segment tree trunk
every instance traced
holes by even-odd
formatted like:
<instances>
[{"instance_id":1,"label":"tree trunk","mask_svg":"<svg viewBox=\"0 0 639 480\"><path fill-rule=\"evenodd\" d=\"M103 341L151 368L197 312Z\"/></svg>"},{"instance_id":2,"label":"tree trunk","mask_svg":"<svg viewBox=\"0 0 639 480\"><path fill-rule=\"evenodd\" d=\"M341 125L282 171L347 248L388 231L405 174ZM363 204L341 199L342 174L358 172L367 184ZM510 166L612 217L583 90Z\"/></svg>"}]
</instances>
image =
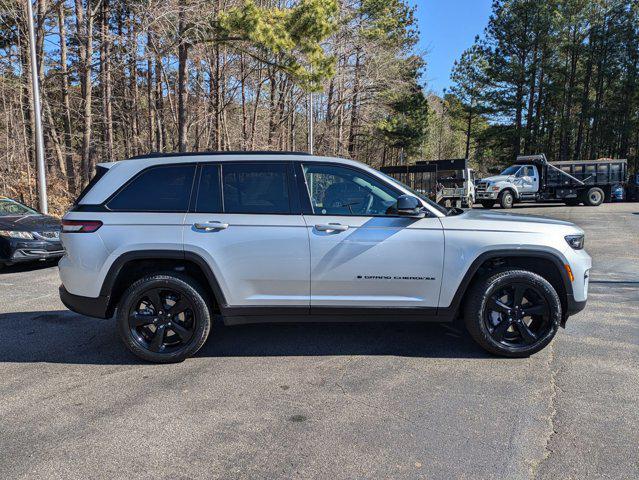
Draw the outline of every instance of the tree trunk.
<instances>
[{"instance_id":1,"label":"tree trunk","mask_svg":"<svg viewBox=\"0 0 639 480\"><path fill-rule=\"evenodd\" d=\"M351 110L351 120L348 141L348 152L350 157L353 158L356 150L356 134L358 119L358 100L360 85L360 63L361 61L360 56L361 48L356 46L354 73L353 88L353 92Z\"/></svg>"},{"instance_id":2,"label":"tree trunk","mask_svg":"<svg viewBox=\"0 0 639 480\"><path fill-rule=\"evenodd\" d=\"M246 150L247 144L247 118L246 95L246 83L245 62L244 55L240 53L240 61L241 101L242 126L241 139L241 150Z\"/></svg>"},{"instance_id":3,"label":"tree trunk","mask_svg":"<svg viewBox=\"0 0 639 480\"><path fill-rule=\"evenodd\" d=\"M187 72L188 50L188 46L182 37L185 27L185 11L183 6L180 6L179 21L180 43L178 47L178 136L178 150L181 152L187 152L186 123L186 108L187 86Z\"/></svg>"},{"instance_id":4,"label":"tree trunk","mask_svg":"<svg viewBox=\"0 0 639 480\"><path fill-rule=\"evenodd\" d=\"M62 116L64 132L64 136L67 188L70 194L76 194L76 188L75 171L73 159L72 131L70 102L69 91L69 83L68 60L65 15L65 6L64 1L60 1L58 5L58 23L60 43L61 86L63 112Z\"/></svg>"},{"instance_id":5,"label":"tree trunk","mask_svg":"<svg viewBox=\"0 0 639 480\"><path fill-rule=\"evenodd\" d=\"M465 154L464 158L469 159L470 157L470 149L472 130L473 108L473 100L471 99L468 111L468 116L466 132Z\"/></svg>"},{"instance_id":6,"label":"tree trunk","mask_svg":"<svg viewBox=\"0 0 639 480\"><path fill-rule=\"evenodd\" d=\"M153 62L151 50L149 46L153 44L153 33L151 29L147 34L147 46L146 50L147 62L146 80L147 100L147 148L149 152L153 151L155 143L154 137L156 128L155 123L155 103L153 83Z\"/></svg>"},{"instance_id":7,"label":"tree trunk","mask_svg":"<svg viewBox=\"0 0 639 480\"><path fill-rule=\"evenodd\" d=\"M79 69L79 73L81 89L81 98L80 102L82 114L82 126L81 168L83 184L88 182L93 170L91 150L92 126L92 84L91 79L92 69L91 62L93 54L93 34L94 12L92 9L92 0L87 0L87 6L85 11L82 0L75 0L76 18L76 27L78 43Z\"/></svg>"},{"instance_id":8,"label":"tree trunk","mask_svg":"<svg viewBox=\"0 0 639 480\"><path fill-rule=\"evenodd\" d=\"M132 151L134 155L139 154L142 146L139 117L139 91L137 79L137 64L138 46L136 30L136 20L134 15L129 15L129 43L128 47L129 51L129 74L131 106L130 105L131 129L133 134L132 143Z\"/></svg>"},{"instance_id":9,"label":"tree trunk","mask_svg":"<svg viewBox=\"0 0 639 480\"><path fill-rule=\"evenodd\" d=\"M109 0L102 0L100 29L101 39L100 59L101 71L102 103L104 123L103 132L104 151L106 160L110 162L114 160L112 104L111 93L111 54L109 25L110 11Z\"/></svg>"}]
</instances>

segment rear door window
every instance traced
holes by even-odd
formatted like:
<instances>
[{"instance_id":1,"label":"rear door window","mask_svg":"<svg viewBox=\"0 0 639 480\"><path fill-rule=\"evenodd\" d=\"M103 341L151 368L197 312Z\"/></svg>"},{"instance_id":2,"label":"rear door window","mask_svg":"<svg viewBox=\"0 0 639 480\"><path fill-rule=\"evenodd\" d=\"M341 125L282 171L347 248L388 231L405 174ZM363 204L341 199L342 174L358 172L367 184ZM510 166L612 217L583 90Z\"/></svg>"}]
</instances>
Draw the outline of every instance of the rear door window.
<instances>
[{"instance_id":1,"label":"rear door window","mask_svg":"<svg viewBox=\"0 0 639 480\"><path fill-rule=\"evenodd\" d=\"M142 172L118 192L107 204L108 209L115 211L153 212L186 212L188 209L195 171L195 165L173 165L153 167Z\"/></svg>"},{"instance_id":2,"label":"rear door window","mask_svg":"<svg viewBox=\"0 0 639 480\"><path fill-rule=\"evenodd\" d=\"M290 195L288 187L287 165L283 163L274 163L223 163L222 169L223 203L225 213L276 214L290 214L291 210L290 203Z\"/></svg>"}]
</instances>

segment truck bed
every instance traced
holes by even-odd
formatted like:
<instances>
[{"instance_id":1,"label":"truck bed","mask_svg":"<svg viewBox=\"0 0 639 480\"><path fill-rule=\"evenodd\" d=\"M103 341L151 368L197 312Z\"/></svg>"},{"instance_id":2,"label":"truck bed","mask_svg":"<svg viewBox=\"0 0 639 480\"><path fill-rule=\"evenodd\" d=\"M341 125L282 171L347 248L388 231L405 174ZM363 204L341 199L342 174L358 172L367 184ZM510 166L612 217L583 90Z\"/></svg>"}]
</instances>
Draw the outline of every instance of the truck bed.
<instances>
[{"instance_id":1,"label":"truck bed","mask_svg":"<svg viewBox=\"0 0 639 480\"><path fill-rule=\"evenodd\" d=\"M627 160L623 160L603 159L605 160L581 161L571 161L553 162L548 164L560 169L551 168L550 165L547 170L546 181L546 186L577 186L581 182L586 185L598 186L613 185L625 182L627 177ZM575 178L580 182L574 182ZM564 176L559 172L564 172Z\"/></svg>"}]
</instances>

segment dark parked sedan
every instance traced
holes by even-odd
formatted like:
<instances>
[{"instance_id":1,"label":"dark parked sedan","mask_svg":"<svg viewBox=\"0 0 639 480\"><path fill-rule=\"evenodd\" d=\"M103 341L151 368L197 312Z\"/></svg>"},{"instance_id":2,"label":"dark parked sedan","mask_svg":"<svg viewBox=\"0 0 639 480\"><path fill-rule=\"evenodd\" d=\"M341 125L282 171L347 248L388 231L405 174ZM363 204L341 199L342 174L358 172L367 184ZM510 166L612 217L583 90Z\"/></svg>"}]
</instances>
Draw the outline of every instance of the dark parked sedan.
<instances>
[{"instance_id":1,"label":"dark parked sedan","mask_svg":"<svg viewBox=\"0 0 639 480\"><path fill-rule=\"evenodd\" d=\"M35 261L58 260L65 252L59 239L60 222L53 217L42 214L14 200L0 196L0 267L26 261Z\"/></svg>"}]
</instances>

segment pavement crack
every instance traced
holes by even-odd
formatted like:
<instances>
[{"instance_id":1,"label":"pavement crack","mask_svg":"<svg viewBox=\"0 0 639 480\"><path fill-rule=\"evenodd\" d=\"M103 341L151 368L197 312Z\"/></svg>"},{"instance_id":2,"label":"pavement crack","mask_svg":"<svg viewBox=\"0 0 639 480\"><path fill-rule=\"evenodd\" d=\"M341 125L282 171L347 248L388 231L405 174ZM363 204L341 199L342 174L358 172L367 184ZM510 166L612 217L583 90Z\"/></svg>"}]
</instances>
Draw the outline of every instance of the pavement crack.
<instances>
[{"instance_id":1,"label":"pavement crack","mask_svg":"<svg viewBox=\"0 0 639 480\"><path fill-rule=\"evenodd\" d=\"M559 388L557 384L557 376L562 367L553 368L553 364L555 359L555 349L552 342L549 346L549 355L547 364L550 372L549 383L548 410L546 418L547 425L545 437L543 441L543 456L538 460L533 462L531 466L531 480L538 478L539 471L542 465L548 461L554 452L551 446L552 439L558 433L556 429L555 420L558 412L557 407L557 399Z\"/></svg>"}]
</instances>

